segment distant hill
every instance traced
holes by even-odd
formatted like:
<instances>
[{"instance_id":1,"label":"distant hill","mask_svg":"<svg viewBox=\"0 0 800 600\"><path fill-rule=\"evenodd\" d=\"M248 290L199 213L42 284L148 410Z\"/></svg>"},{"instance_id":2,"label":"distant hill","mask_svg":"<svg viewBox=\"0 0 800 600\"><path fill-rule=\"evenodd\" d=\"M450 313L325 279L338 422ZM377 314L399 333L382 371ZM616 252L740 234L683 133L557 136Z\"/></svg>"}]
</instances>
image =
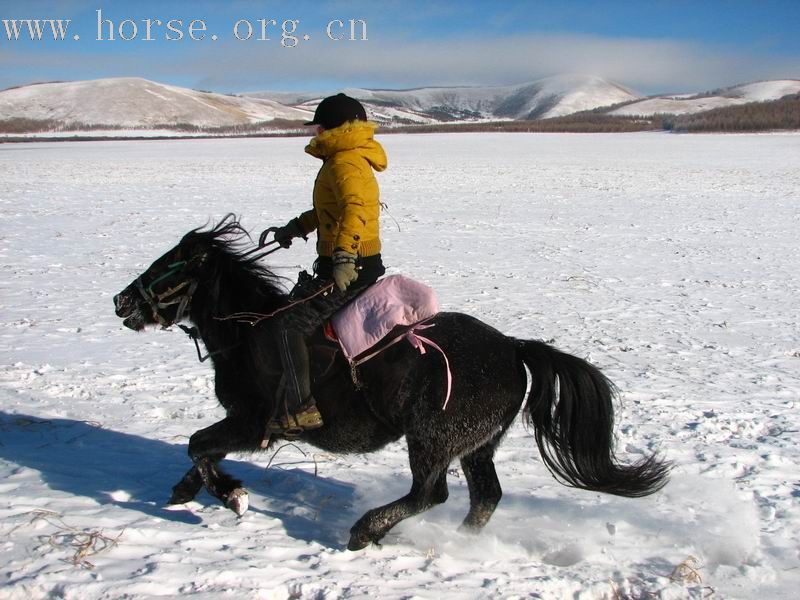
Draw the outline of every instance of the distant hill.
<instances>
[{"instance_id":1,"label":"distant hill","mask_svg":"<svg viewBox=\"0 0 800 600\"><path fill-rule=\"evenodd\" d=\"M673 114L678 115L699 113L704 111L753 102L760 102L776 100L790 94L800 93L800 80L788 79L749 83L698 94L666 95L651 97L626 104L609 112L609 114L617 116L651 116L655 114Z\"/></svg>"},{"instance_id":2,"label":"distant hill","mask_svg":"<svg viewBox=\"0 0 800 600\"><path fill-rule=\"evenodd\" d=\"M561 75L513 86L455 87L430 87L400 90L391 90L351 88L315 94L309 93L253 92L244 94L248 97L267 99L312 111L323 97L341 91L359 99L367 108L372 118L380 122L395 124L429 124L445 122L506 119L516 120L559 117L577 112L639 99L640 95L620 85L606 81L598 77L579 75Z\"/></svg>"},{"instance_id":3,"label":"distant hill","mask_svg":"<svg viewBox=\"0 0 800 600\"><path fill-rule=\"evenodd\" d=\"M98 126L141 128L171 126L189 126L203 128L228 127L282 119L283 120L307 121L312 113L304 109L291 107L269 100L198 91L159 83L139 78L111 78L85 81L36 84L0 91L0 120L19 119L50 122L75 123Z\"/></svg>"},{"instance_id":4,"label":"distant hill","mask_svg":"<svg viewBox=\"0 0 800 600\"><path fill-rule=\"evenodd\" d=\"M788 96L800 94L800 80L789 79L748 83L708 92L663 95L646 98L622 86L594 76L562 75L513 86L459 87L433 87L399 90L353 88L314 93L294 92L254 92L234 95L214 93L167 85L139 78L114 78L86 81L33 84L0 91L0 135L30 137L115 137L197 135L245 135L308 134L299 125L310 119L321 98L342 91L363 101L370 118L396 130L423 131L624 131L665 129L679 131L700 131L709 126L710 120L681 118L734 107L773 102ZM714 122L726 132L734 120L747 130L786 128L794 128L794 106L791 102L781 108L759 106L724 115Z\"/></svg>"},{"instance_id":5,"label":"distant hill","mask_svg":"<svg viewBox=\"0 0 800 600\"><path fill-rule=\"evenodd\" d=\"M752 102L719 108L701 112L664 117L661 121L663 129L678 132L733 132L795 130L800 129L800 93L786 95L778 100Z\"/></svg>"}]
</instances>

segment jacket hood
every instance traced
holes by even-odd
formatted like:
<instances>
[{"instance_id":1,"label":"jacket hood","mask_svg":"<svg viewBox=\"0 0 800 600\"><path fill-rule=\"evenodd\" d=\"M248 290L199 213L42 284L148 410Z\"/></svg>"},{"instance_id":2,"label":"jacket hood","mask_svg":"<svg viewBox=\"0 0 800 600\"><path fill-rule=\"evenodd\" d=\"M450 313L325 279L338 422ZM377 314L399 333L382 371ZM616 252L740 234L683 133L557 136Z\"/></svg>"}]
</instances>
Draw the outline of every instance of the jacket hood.
<instances>
[{"instance_id":1,"label":"jacket hood","mask_svg":"<svg viewBox=\"0 0 800 600\"><path fill-rule=\"evenodd\" d=\"M336 128L324 131L311 140L304 150L309 154L324 160L339 152L355 150L377 171L382 171L386 169L388 163L387 158L382 146L373 139L374 132L378 125L372 122L364 121L350 121Z\"/></svg>"}]
</instances>

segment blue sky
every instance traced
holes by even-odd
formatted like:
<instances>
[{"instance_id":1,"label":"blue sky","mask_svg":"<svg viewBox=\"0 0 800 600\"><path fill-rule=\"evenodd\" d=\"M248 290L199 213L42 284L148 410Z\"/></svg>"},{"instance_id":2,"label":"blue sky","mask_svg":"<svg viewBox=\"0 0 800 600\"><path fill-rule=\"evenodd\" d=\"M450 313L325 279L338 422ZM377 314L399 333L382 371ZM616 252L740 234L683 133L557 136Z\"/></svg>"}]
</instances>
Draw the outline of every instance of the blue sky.
<instances>
[{"instance_id":1,"label":"blue sky","mask_svg":"<svg viewBox=\"0 0 800 600\"><path fill-rule=\"evenodd\" d=\"M8 40L5 26L0 21L0 88L40 81L87 79L118 76L139 76L165 83L223 92L266 90L324 91L349 87L405 88L432 85L483 85L520 83L559 73L582 73L602 76L644 93L699 91L757 79L800 78L800 0L581 1L463 1L457 2L306 0L161 2L112 0L42 0L24 3L0 0L0 19L71 19L66 40L54 42L48 28L45 40ZM329 40L325 26L338 19L344 23L342 30L334 22L332 34L349 33L348 19L364 19L368 40ZM281 23L298 19L295 47L281 45ZM235 38L233 25L243 19L254 27L249 41ZM102 10L104 40L97 41L97 9ZM260 19L276 19L277 25L267 24L267 39L262 40ZM195 41L189 40L189 22L203 20L205 31L196 22ZM126 37L133 37L133 25L125 19L136 22L136 39L120 39L119 25ZM109 40L108 19L113 23L116 40ZM147 18L152 20L150 40L145 40ZM238 31L243 39L248 33L243 21ZM172 18L174 30L165 25ZM23 38L30 34L23 24Z\"/></svg>"}]
</instances>

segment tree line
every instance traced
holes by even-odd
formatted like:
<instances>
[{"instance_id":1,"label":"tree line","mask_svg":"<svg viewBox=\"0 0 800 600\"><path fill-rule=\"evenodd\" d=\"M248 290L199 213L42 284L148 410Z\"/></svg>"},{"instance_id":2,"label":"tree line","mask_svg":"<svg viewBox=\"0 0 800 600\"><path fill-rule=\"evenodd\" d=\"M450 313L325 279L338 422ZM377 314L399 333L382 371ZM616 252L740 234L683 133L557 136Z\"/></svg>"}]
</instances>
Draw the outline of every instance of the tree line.
<instances>
[{"instance_id":1,"label":"tree line","mask_svg":"<svg viewBox=\"0 0 800 600\"><path fill-rule=\"evenodd\" d=\"M670 115L661 115L662 125L665 130L679 132L747 132L781 130L800 130L800 94L792 94L775 101L755 102L715 109L693 114L676 116Z\"/></svg>"}]
</instances>

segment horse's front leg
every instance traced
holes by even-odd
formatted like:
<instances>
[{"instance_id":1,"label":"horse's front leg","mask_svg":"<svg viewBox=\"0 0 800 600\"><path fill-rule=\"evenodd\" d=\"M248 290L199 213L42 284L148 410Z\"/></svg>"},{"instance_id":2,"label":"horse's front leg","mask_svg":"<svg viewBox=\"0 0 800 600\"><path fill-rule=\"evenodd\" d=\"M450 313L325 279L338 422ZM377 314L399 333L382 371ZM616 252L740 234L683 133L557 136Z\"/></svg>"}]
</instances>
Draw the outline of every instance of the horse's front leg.
<instances>
[{"instance_id":1,"label":"horse's front leg","mask_svg":"<svg viewBox=\"0 0 800 600\"><path fill-rule=\"evenodd\" d=\"M190 469L173 491L173 497L178 491L192 493L200 490L196 489L198 476L201 482L200 486L204 485L210 494L218 498L229 508L241 516L248 509L248 495L241 482L224 472L219 466L219 461L230 452L247 450L251 451L257 448L261 437L261 432L256 432L250 424L229 417L193 434L190 439L188 452L197 473Z\"/></svg>"},{"instance_id":2,"label":"horse's front leg","mask_svg":"<svg viewBox=\"0 0 800 600\"><path fill-rule=\"evenodd\" d=\"M203 479L197 467L193 465L173 488L172 494L168 503L169 505L182 504L193 500L203 487L204 483ZM217 460L221 460L225 456L220 456Z\"/></svg>"}]
</instances>

